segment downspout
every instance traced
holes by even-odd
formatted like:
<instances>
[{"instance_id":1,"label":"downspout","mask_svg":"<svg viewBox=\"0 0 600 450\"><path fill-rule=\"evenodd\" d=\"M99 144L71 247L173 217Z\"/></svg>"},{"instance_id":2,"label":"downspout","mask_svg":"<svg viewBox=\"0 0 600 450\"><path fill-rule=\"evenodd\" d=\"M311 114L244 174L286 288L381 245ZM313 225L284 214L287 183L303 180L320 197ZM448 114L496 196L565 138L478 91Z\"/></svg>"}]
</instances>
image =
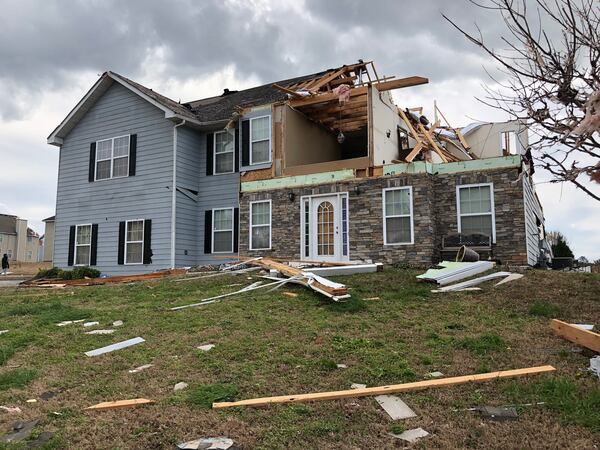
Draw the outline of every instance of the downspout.
<instances>
[{"instance_id":1,"label":"downspout","mask_svg":"<svg viewBox=\"0 0 600 450\"><path fill-rule=\"evenodd\" d=\"M174 125L173 130L173 173L172 196L172 204L171 227L171 268L175 269L176 244L176 197L177 187L176 183L177 169L177 153L178 137L177 128L185 124L187 120L183 119L180 123Z\"/></svg>"}]
</instances>

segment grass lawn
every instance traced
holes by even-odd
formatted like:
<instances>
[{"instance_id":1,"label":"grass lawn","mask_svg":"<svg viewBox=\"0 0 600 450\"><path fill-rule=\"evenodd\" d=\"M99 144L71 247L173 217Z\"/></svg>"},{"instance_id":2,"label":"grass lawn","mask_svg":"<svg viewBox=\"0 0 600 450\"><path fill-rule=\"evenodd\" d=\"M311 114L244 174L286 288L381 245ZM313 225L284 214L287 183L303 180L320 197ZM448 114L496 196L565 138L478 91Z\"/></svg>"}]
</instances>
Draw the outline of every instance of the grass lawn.
<instances>
[{"instance_id":1,"label":"grass lawn","mask_svg":"<svg viewBox=\"0 0 600 450\"><path fill-rule=\"evenodd\" d=\"M388 268L382 273L335 278L351 287L352 300L335 305L300 286L289 286L273 292L254 291L199 308L170 312L167 308L236 290L252 282L245 274L179 282L168 280L127 285L72 288L62 290L0 289L0 329L11 330L0 336L0 405L18 406L24 411L18 415L0 411L0 432L8 431L16 420L42 419L35 432L56 431L56 437L44 448L103 449L171 449L178 442L211 436L228 436L244 448L364 449L405 447L388 433L420 426L432 434L412 446L418 448L591 448L600 442L600 381L581 369L589 366L589 354L550 332L549 318L600 325L600 279L599 275L528 271L524 278L495 288L487 284L482 291L432 294L432 285L417 282L414 276L422 271ZM554 374L488 383L439 388L400 395L418 417L395 422L370 398L212 411L211 401L346 389L354 382L373 386L423 380L428 372L439 370L448 376L552 364L558 369ZM518 407L519 420L501 423L485 421L465 408L484 405L520 404L545 401L544 405ZM99 402L140 397L155 399L157 404L126 410L83 412L83 408ZM113 335L89 335L80 323L57 328L58 321L84 319L99 321L102 329L118 319L125 322ZM93 358L86 357L83 352L138 336L145 338L146 343ZM146 363L154 366L133 375L127 371ZM181 380L190 386L175 394L173 386ZM38 397L49 390L57 394L46 402ZM202 344L216 344L208 353L197 349ZM295 298L281 294L284 290L299 294ZM38 403L25 403L29 398L38 398Z\"/></svg>"}]
</instances>

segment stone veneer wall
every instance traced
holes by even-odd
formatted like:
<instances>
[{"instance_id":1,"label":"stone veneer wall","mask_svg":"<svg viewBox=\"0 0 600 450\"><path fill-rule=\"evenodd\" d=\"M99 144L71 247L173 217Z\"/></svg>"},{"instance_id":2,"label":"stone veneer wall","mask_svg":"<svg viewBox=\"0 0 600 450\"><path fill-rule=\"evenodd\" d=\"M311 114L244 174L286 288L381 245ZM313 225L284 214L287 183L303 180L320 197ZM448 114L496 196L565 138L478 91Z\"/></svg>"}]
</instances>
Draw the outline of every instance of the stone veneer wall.
<instances>
[{"instance_id":1,"label":"stone veneer wall","mask_svg":"<svg viewBox=\"0 0 600 450\"><path fill-rule=\"evenodd\" d=\"M359 179L323 185L250 192L241 192L240 197L240 227L239 250L241 255L252 256L269 256L293 260L301 259L300 250L300 200L302 196L309 195L348 192L349 211L349 243L351 260L366 259L385 263L404 262L416 265L427 265L438 261L442 236L457 231L456 198L456 184L468 184L490 182L494 183L497 247L494 255L504 261L526 265L525 233L522 183L510 183L518 177L517 169L499 170L445 175L415 174ZM413 194L414 245L383 245L383 221L382 188L412 186ZM249 202L272 199L272 250L263 251L249 251ZM294 201L290 201L289 193L295 193ZM354 192L357 185L361 193Z\"/></svg>"}]
</instances>

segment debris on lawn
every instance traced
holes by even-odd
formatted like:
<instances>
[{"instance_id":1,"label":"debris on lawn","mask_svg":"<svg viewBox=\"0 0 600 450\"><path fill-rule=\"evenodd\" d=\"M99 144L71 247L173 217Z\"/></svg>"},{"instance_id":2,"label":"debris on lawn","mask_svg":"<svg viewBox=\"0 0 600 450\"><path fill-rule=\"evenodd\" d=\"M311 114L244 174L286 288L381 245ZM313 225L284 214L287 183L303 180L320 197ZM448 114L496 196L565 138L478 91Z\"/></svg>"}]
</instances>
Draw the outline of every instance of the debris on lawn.
<instances>
[{"instance_id":1,"label":"debris on lawn","mask_svg":"<svg viewBox=\"0 0 600 450\"><path fill-rule=\"evenodd\" d=\"M476 411L484 418L495 421L503 421L514 420L518 419L518 413L514 407L503 407L483 406L474 408L475 412Z\"/></svg>"},{"instance_id":2,"label":"debris on lawn","mask_svg":"<svg viewBox=\"0 0 600 450\"><path fill-rule=\"evenodd\" d=\"M4 406L0 406L0 410L2 410L10 414L18 414L22 412L22 410L18 407L12 407Z\"/></svg>"},{"instance_id":3,"label":"debris on lawn","mask_svg":"<svg viewBox=\"0 0 600 450\"><path fill-rule=\"evenodd\" d=\"M439 387L463 384L471 382L484 382L507 378L517 377L540 374L555 371L554 366L546 365L542 366L525 368L454 377L444 378L401 384L376 387L304 394L257 398L231 402L217 402L212 405L214 409L242 406L260 406L274 404L330 400L359 397L382 395Z\"/></svg>"},{"instance_id":4,"label":"debris on lawn","mask_svg":"<svg viewBox=\"0 0 600 450\"><path fill-rule=\"evenodd\" d=\"M82 325L85 327L88 327L95 326L99 325L99 322L95 321L91 321L93 322L86 322Z\"/></svg>"},{"instance_id":5,"label":"debris on lawn","mask_svg":"<svg viewBox=\"0 0 600 450\"><path fill-rule=\"evenodd\" d=\"M282 292L282 294L287 296L290 297L294 297L294 298L298 296L298 294L296 293L291 292L287 291L283 291L285 292Z\"/></svg>"},{"instance_id":6,"label":"debris on lawn","mask_svg":"<svg viewBox=\"0 0 600 450\"><path fill-rule=\"evenodd\" d=\"M423 429L419 427L419 428L408 430L400 434L388 433L392 436L410 443L413 443L420 439L429 435L429 433Z\"/></svg>"},{"instance_id":7,"label":"debris on lawn","mask_svg":"<svg viewBox=\"0 0 600 450\"><path fill-rule=\"evenodd\" d=\"M522 274L516 273L512 273L504 279L495 284L495 286L497 286L513 281L523 278L525 276Z\"/></svg>"},{"instance_id":8,"label":"debris on lawn","mask_svg":"<svg viewBox=\"0 0 600 450\"><path fill-rule=\"evenodd\" d=\"M436 371L428 373L424 376L427 378L438 378L443 376L443 373L439 371Z\"/></svg>"},{"instance_id":9,"label":"debris on lawn","mask_svg":"<svg viewBox=\"0 0 600 450\"><path fill-rule=\"evenodd\" d=\"M596 356L592 358L590 358L590 366L588 370L594 374L600 379L600 356Z\"/></svg>"},{"instance_id":10,"label":"debris on lawn","mask_svg":"<svg viewBox=\"0 0 600 450\"><path fill-rule=\"evenodd\" d=\"M174 385L173 390L175 392L186 389L189 386L188 383L183 382L179 382Z\"/></svg>"},{"instance_id":11,"label":"debris on lawn","mask_svg":"<svg viewBox=\"0 0 600 450\"><path fill-rule=\"evenodd\" d=\"M85 332L85 334L94 335L102 335L111 334L115 332L115 330L113 329L97 329L91 331Z\"/></svg>"},{"instance_id":12,"label":"debris on lawn","mask_svg":"<svg viewBox=\"0 0 600 450\"><path fill-rule=\"evenodd\" d=\"M143 405L156 403L152 400L141 398L137 398L139 399L134 399L114 401L104 402L85 408L85 410L104 410L124 408L140 406Z\"/></svg>"},{"instance_id":13,"label":"debris on lawn","mask_svg":"<svg viewBox=\"0 0 600 450\"><path fill-rule=\"evenodd\" d=\"M582 346L595 351L595 352L600 353L600 334L580 328L576 325L566 323L559 320L554 319L550 321L550 326L554 332L554 333L563 338Z\"/></svg>"},{"instance_id":14,"label":"debris on lawn","mask_svg":"<svg viewBox=\"0 0 600 450\"><path fill-rule=\"evenodd\" d=\"M375 399L378 403L386 412L393 420L400 420L415 417L417 416L415 412L404 402L400 398L396 396L388 395L380 395L375 397Z\"/></svg>"},{"instance_id":15,"label":"debris on lawn","mask_svg":"<svg viewBox=\"0 0 600 450\"><path fill-rule=\"evenodd\" d=\"M5 330L0 330L0 334L4 334L10 331L7 329Z\"/></svg>"},{"instance_id":16,"label":"debris on lawn","mask_svg":"<svg viewBox=\"0 0 600 450\"><path fill-rule=\"evenodd\" d=\"M353 383L350 388L353 389L363 389L367 387L367 385L366 384L354 383Z\"/></svg>"},{"instance_id":17,"label":"debris on lawn","mask_svg":"<svg viewBox=\"0 0 600 450\"><path fill-rule=\"evenodd\" d=\"M154 366L152 365L154 364L146 364L130 370L127 372L132 373L137 373L147 369Z\"/></svg>"},{"instance_id":18,"label":"debris on lawn","mask_svg":"<svg viewBox=\"0 0 600 450\"><path fill-rule=\"evenodd\" d=\"M0 442L7 443L21 442L22 441L30 436L33 430L40 420L38 419L30 421L25 422L19 421L14 423L11 431L8 433L0 437Z\"/></svg>"},{"instance_id":19,"label":"debris on lawn","mask_svg":"<svg viewBox=\"0 0 600 450\"><path fill-rule=\"evenodd\" d=\"M209 449L219 450L223 449L224 450L234 450L234 441L229 438L223 437L217 437L215 438L203 438L183 443L177 444L177 448L180 450L211 450Z\"/></svg>"},{"instance_id":20,"label":"debris on lawn","mask_svg":"<svg viewBox=\"0 0 600 450\"><path fill-rule=\"evenodd\" d=\"M31 449L42 448L54 437L55 433L47 431L44 431L38 435L36 439L28 441L27 440L26 447L29 450Z\"/></svg>"},{"instance_id":21,"label":"debris on lawn","mask_svg":"<svg viewBox=\"0 0 600 450\"><path fill-rule=\"evenodd\" d=\"M118 321L114 321L112 325L114 327L119 327L123 325L123 321L121 320L116 320Z\"/></svg>"},{"instance_id":22,"label":"debris on lawn","mask_svg":"<svg viewBox=\"0 0 600 450\"><path fill-rule=\"evenodd\" d=\"M480 277L451 285L442 287L438 289L431 291L436 293L443 292L463 290L496 278L509 277L513 273L500 271Z\"/></svg>"},{"instance_id":23,"label":"debris on lawn","mask_svg":"<svg viewBox=\"0 0 600 450\"><path fill-rule=\"evenodd\" d=\"M123 349L137 344L145 342L144 338L138 337L131 339L113 344L93 350L84 353L86 356L91 357L100 355L117 350Z\"/></svg>"},{"instance_id":24,"label":"debris on lawn","mask_svg":"<svg viewBox=\"0 0 600 450\"><path fill-rule=\"evenodd\" d=\"M27 401L26 399L26 403L37 403L37 399L28 399Z\"/></svg>"},{"instance_id":25,"label":"debris on lawn","mask_svg":"<svg viewBox=\"0 0 600 450\"><path fill-rule=\"evenodd\" d=\"M206 352L211 350L211 349L215 347L215 345L213 344L207 344L199 346L196 348L198 349Z\"/></svg>"},{"instance_id":26,"label":"debris on lawn","mask_svg":"<svg viewBox=\"0 0 600 450\"><path fill-rule=\"evenodd\" d=\"M44 278L27 280L21 283L18 287L29 287L82 286L88 286L108 284L117 284L151 280L181 275L186 273L188 269L172 269L144 274L94 278L73 279L69 280L63 279L50 279Z\"/></svg>"},{"instance_id":27,"label":"debris on lawn","mask_svg":"<svg viewBox=\"0 0 600 450\"><path fill-rule=\"evenodd\" d=\"M323 276L337 276L359 274L380 272L383 271L383 263L377 263L375 264L357 264L342 266L308 268L304 268L303 271Z\"/></svg>"},{"instance_id":28,"label":"debris on lawn","mask_svg":"<svg viewBox=\"0 0 600 450\"><path fill-rule=\"evenodd\" d=\"M45 400L43 401L48 401L52 398L53 398L57 395L55 392L51 391L47 391L40 394L40 399Z\"/></svg>"},{"instance_id":29,"label":"debris on lawn","mask_svg":"<svg viewBox=\"0 0 600 450\"><path fill-rule=\"evenodd\" d=\"M346 369L348 366L345 364L336 364L337 368L340 369Z\"/></svg>"},{"instance_id":30,"label":"debris on lawn","mask_svg":"<svg viewBox=\"0 0 600 450\"><path fill-rule=\"evenodd\" d=\"M380 297L370 297L368 298L363 299L369 301L376 300L380 300Z\"/></svg>"},{"instance_id":31,"label":"debris on lawn","mask_svg":"<svg viewBox=\"0 0 600 450\"><path fill-rule=\"evenodd\" d=\"M58 323L57 326L61 327L72 324L77 323L85 322L86 319L81 319L79 320L69 320Z\"/></svg>"},{"instance_id":32,"label":"debris on lawn","mask_svg":"<svg viewBox=\"0 0 600 450\"><path fill-rule=\"evenodd\" d=\"M594 325L592 324L571 324L582 329L589 331L593 331L594 329Z\"/></svg>"},{"instance_id":33,"label":"debris on lawn","mask_svg":"<svg viewBox=\"0 0 600 450\"><path fill-rule=\"evenodd\" d=\"M438 265L442 267L438 269L434 268L428 270L424 273L416 277L419 279L435 282L441 286L473 276L486 271L490 270L494 267L494 263L490 261L462 262L443 261Z\"/></svg>"}]
</instances>

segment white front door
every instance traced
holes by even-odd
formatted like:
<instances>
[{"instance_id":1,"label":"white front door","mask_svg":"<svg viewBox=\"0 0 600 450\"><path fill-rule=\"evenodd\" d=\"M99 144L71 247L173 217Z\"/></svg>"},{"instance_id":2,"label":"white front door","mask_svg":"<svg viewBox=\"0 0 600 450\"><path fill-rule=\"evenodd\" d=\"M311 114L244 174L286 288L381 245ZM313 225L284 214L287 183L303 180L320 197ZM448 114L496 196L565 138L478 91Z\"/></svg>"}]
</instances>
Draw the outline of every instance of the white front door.
<instances>
[{"instance_id":1,"label":"white front door","mask_svg":"<svg viewBox=\"0 0 600 450\"><path fill-rule=\"evenodd\" d=\"M347 244L347 194L336 194L324 196L313 196L304 198L302 204L304 209L303 224L304 237L303 254L303 259L319 261L342 261L348 259Z\"/></svg>"}]
</instances>

